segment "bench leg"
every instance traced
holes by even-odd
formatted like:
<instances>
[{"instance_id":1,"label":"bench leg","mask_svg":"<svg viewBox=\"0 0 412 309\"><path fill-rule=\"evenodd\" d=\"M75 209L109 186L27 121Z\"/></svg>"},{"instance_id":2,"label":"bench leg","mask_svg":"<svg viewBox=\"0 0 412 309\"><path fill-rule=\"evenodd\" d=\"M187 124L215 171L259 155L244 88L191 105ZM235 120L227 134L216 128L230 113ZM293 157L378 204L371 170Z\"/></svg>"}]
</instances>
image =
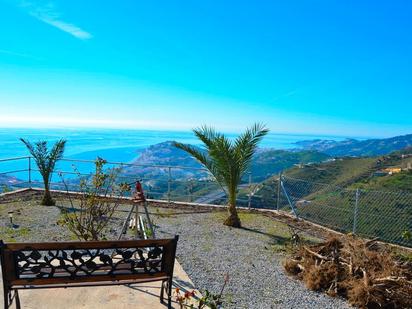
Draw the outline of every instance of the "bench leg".
<instances>
[{"instance_id":1,"label":"bench leg","mask_svg":"<svg viewBox=\"0 0 412 309\"><path fill-rule=\"evenodd\" d=\"M164 296L165 282L167 281L162 281L161 284L160 299L160 303L162 303L163 305L164 301Z\"/></svg>"},{"instance_id":2,"label":"bench leg","mask_svg":"<svg viewBox=\"0 0 412 309\"><path fill-rule=\"evenodd\" d=\"M172 309L172 304L171 306L172 302L172 277L168 282L167 288L168 302L168 309Z\"/></svg>"},{"instance_id":3,"label":"bench leg","mask_svg":"<svg viewBox=\"0 0 412 309\"><path fill-rule=\"evenodd\" d=\"M21 309L20 300L18 290L15 290L15 294L14 296L16 304L16 309Z\"/></svg>"},{"instance_id":4,"label":"bench leg","mask_svg":"<svg viewBox=\"0 0 412 309\"><path fill-rule=\"evenodd\" d=\"M10 291L6 285L3 285L4 297L4 308L6 309L10 307L11 303L11 298Z\"/></svg>"}]
</instances>

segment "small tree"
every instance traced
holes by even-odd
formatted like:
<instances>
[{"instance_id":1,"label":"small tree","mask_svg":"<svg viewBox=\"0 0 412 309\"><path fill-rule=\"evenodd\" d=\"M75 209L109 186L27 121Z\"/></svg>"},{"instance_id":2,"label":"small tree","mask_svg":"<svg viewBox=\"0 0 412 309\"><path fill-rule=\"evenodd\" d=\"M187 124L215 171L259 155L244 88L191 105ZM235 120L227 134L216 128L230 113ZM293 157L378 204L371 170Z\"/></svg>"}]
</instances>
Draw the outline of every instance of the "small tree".
<instances>
[{"instance_id":1,"label":"small tree","mask_svg":"<svg viewBox=\"0 0 412 309\"><path fill-rule=\"evenodd\" d=\"M130 185L123 183L117 185L116 180L119 173L119 169L111 169L107 172L104 171L105 160L98 158L95 162L95 174L90 178L80 178L79 190L80 194L76 204L71 197L68 186L63 177L61 176L64 185L68 194L72 210L66 211L63 215L63 224L67 226L70 231L75 234L78 239L87 241L104 239L106 236L106 229L113 215L119 204L119 197L123 197L125 193L130 191ZM80 172L76 171L80 177Z\"/></svg>"},{"instance_id":2,"label":"small tree","mask_svg":"<svg viewBox=\"0 0 412 309\"><path fill-rule=\"evenodd\" d=\"M56 142L50 150L48 149L46 141L38 141L33 145L28 141L22 138L19 139L25 144L35 161L43 180L45 192L41 204L44 205L51 206L55 205L55 201L52 198L50 191L50 184L56 163L59 160L63 157L66 141L62 139Z\"/></svg>"},{"instance_id":3,"label":"small tree","mask_svg":"<svg viewBox=\"0 0 412 309\"><path fill-rule=\"evenodd\" d=\"M244 174L249 168L253 156L261 139L270 131L261 124L256 124L248 129L233 141L229 140L224 134L218 133L211 127L204 126L198 129L193 130L194 134L204 143L204 151L189 145L175 142L174 145L190 154L207 168L228 195L228 208L229 216L224 222L225 226L240 227L241 223L236 210L236 200L238 191L238 187Z\"/></svg>"}]
</instances>

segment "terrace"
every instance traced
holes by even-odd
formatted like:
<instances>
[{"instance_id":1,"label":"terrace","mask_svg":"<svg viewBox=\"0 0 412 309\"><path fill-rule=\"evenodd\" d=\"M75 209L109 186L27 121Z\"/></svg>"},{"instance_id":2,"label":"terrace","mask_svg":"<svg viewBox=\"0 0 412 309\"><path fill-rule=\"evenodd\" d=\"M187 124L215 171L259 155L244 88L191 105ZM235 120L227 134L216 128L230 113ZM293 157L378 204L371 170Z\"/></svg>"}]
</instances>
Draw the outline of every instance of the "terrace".
<instances>
[{"instance_id":1,"label":"terrace","mask_svg":"<svg viewBox=\"0 0 412 309\"><path fill-rule=\"evenodd\" d=\"M312 223L319 219L331 219L331 212L317 212L318 216L310 221L302 220L313 202L302 206L303 196L276 196L269 199L258 196L263 189L250 175L240 189L247 192L239 199L240 218L243 226L240 230L222 226L226 211L224 205L225 199L216 183L210 178L205 170L196 170L204 174L201 180L186 179L180 173L186 167L144 166L108 161L108 168L137 167L157 177L157 182L139 175L120 174L119 180L130 182L141 179L148 197L148 210L158 238L167 238L180 234L177 250L177 264L175 270L174 286L186 290L211 291L218 294L222 287L225 274L229 274L230 279L223 296L224 308L293 308L297 307L346 308L350 307L343 299L331 297L307 290L301 282L286 275L282 263L293 248L293 238L297 233L304 244L316 244L343 230L336 224L335 231ZM73 240L73 234L64 226L59 223L63 214L72 207L69 200L74 197L79 189L76 179L90 176L94 161L65 159L60 162L53 177L52 192L57 201L56 206L41 206L42 183L30 157L0 160L6 167L1 170L1 175L12 176L6 192L0 195L0 230L2 240L19 242L62 241ZM28 291L21 296L23 305L29 308L48 305L52 308L60 308L64 303L66 308L76 308L80 305L90 308L125 308L132 305L137 308L166 308L158 302L158 286L151 284L140 286L122 286L108 289L102 288L56 290L52 301L48 296L51 291ZM108 239L134 239L137 231L128 229L125 235L120 232L133 204L131 197L120 198L120 203L110 221L107 235ZM263 184L274 191L287 193L289 188L297 185L285 179L282 187L271 184ZM62 176L67 178L69 193L60 180ZM8 213L13 211L13 226L10 226ZM68 170L76 163L77 172ZM144 215L144 210L140 207L139 212ZM311 194L307 189L305 197ZM174 303L174 308L179 308L178 304ZM360 223L357 228L363 228Z\"/></svg>"}]
</instances>

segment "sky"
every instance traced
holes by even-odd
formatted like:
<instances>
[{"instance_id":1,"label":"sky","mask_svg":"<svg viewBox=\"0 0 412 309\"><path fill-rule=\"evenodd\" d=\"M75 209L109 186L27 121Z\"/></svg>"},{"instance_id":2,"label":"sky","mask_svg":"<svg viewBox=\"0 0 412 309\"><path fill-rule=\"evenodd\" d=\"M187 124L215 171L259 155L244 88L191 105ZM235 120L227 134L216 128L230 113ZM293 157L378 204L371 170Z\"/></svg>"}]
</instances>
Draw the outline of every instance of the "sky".
<instances>
[{"instance_id":1,"label":"sky","mask_svg":"<svg viewBox=\"0 0 412 309\"><path fill-rule=\"evenodd\" d=\"M120 1L73 0L69 1L0 0L0 127L68 127L186 130L206 124L228 132L237 132L255 122L265 123L272 132L380 137L412 133L412 2L375 0L337 1L330 0L286 1L267 0L153 1L124 0Z\"/></svg>"}]
</instances>

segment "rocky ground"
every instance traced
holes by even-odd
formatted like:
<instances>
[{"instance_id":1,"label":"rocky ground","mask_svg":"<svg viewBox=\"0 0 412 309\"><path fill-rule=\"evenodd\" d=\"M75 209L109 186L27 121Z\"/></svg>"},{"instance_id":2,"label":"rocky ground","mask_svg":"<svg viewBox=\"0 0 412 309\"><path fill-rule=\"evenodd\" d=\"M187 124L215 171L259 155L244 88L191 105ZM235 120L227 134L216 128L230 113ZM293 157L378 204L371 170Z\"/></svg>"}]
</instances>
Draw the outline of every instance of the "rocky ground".
<instances>
[{"instance_id":1,"label":"rocky ground","mask_svg":"<svg viewBox=\"0 0 412 309\"><path fill-rule=\"evenodd\" d=\"M345 301L307 290L302 283L287 276L282 265L284 258L291 246L291 233L287 224L261 214L244 212L240 214L243 225L243 229L234 229L223 226L222 222L227 213L220 211L203 210L198 208L163 208L151 206L150 212L156 228L157 237L173 237L176 233L180 236L178 244L177 258L200 291L207 289L215 293L219 292L223 283L223 276L228 273L230 280L224 292L224 308L350 308ZM58 241L75 239L65 226L58 224L61 217L61 209L69 207L68 200L59 198L56 207L39 206L40 196L27 194L17 198L0 198L0 238L6 241ZM107 238L116 238L130 205L122 205L112 221ZM304 241L317 242L317 238L301 230L300 236ZM13 229L9 226L8 211L14 210L13 218L15 225Z\"/></svg>"},{"instance_id":2,"label":"rocky ground","mask_svg":"<svg viewBox=\"0 0 412 309\"><path fill-rule=\"evenodd\" d=\"M169 237L178 234L179 238L177 254L179 261L198 289L203 290L207 289L216 293L222 288L224 274L229 274L230 280L224 292L225 308L347 308L351 307L343 300L334 298L307 290L302 283L290 278L285 274L282 264L285 256L291 245L290 239L291 235L288 226L272 219L261 215L244 213L240 215L244 227L240 229L234 229L223 226L224 212L202 212L196 211L181 213L169 209L164 213L153 217L155 222L159 236ZM300 235L307 241L317 241L313 237L306 235Z\"/></svg>"}]
</instances>

